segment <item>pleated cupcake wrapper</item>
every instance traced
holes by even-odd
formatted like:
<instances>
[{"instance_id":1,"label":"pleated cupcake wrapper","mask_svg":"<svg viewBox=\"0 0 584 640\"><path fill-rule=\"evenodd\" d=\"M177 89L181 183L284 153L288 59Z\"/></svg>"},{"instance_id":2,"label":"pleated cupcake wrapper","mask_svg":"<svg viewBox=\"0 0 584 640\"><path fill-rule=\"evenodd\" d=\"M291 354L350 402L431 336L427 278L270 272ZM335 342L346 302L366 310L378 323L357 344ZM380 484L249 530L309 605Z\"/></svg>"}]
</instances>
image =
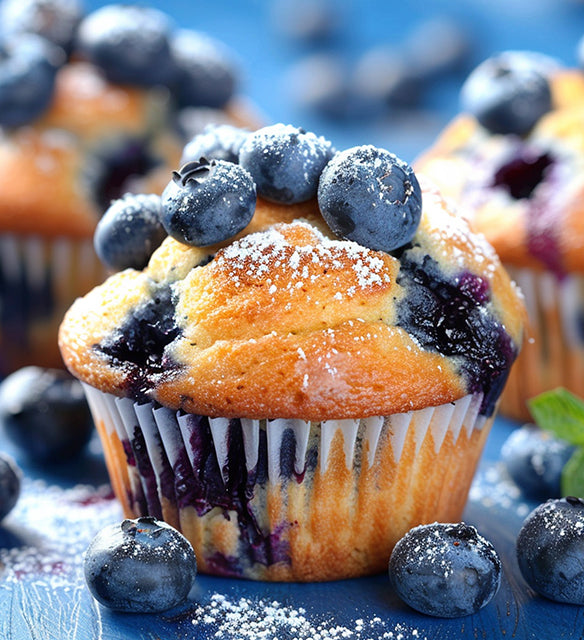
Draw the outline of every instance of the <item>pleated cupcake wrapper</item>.
<instances>
[{"instance_id":1,"label":"pleated cupcake wrapper","mask_svg":"<svg viewBox=\"0 0 584 640\"><path fill-rule=\"evenodd\" d=\"M569 274L560 279L550 272L539 272L507 266L507 270L524 294L529 320L531 341L526 343L513 367L501 401L501 412L520 419L530 419L525 401L544 391L561 386L566 387L579 395L584 395L584 276L577 274Z\"/></svg>"},{"instance_id":2,"label":"pleated cupcake wrapper","mask_svg":"<svg viewBox=\"0 0 584 640\"><path fill-rule=\"evenodd\" d=\"M46 239L37 235L0 234L0 329L3 344L18 357L18 350L41 350L45 345L35 343L42 338L34 336L35 331L44 337L45 327L53 326L45 332L49 341L46 349L58 356L56 343L58 326L65 312L76 298L84 294L106 278L106 271L94 251L92 239L77 240L66 238ZM38 355L38 364L44 365L42 350ZM32 354L22 354L29 357L32 362ZM10 369L10 362L5 364Z\"/></svg>"},{"instance_id":3,"label":"pleated cupcake wrapper","mask_svg":"<svg viewBox=\"0 0 584 640\"><path fill-rule=\"evenodd\" d=\"M306 470L309 441L317 436L319 454L318 465L321 476L327 472L330 451L338 430L342 433L345 462L347 469L366 464L369 468L375 464L379 443L386 437L390 439L395 463L399 461L409 429L414 429L417 454L428 433L432 434L434 449L438 453L448 433L452 433L452 440L455 444L464 429L468 439L474 430L480 430L486 422L485 416L479 414L482 398L481 394L466 396L452 403L385 417L323 421L319 423L289 419L260 420L240 419L247 472L256 470L260 448L260 429L265 428L267 443L267 475L269 484L277 485L283 477L281 450L286 431L294 434L294 470L300 477ZM199 417L174 411L148 403L138 404L127 398L121 398L101 392L88 385L84 385L87 397L95 419L103 424L108 438L115 434L125 448L128 478L118 481L126 487L129 502L142 502L152 515L162 515L165 505L172 496L164 488L173 469L180 465L184 472L185 456L192 469L197 470L197 452L192 450L193 433ZM230 418L208 418L216 459L226 486L230 482L228 458ZM136 451L127 451L128 444L136 441L137 427L143 436L152 470L144 468L144 458ZM121 470L117 468L109 472L117 475ZM365 460L360 459L363 451L367 452ZM156 478L156 487L152 482L152 478Z\"/></svg>"}]
</instances>

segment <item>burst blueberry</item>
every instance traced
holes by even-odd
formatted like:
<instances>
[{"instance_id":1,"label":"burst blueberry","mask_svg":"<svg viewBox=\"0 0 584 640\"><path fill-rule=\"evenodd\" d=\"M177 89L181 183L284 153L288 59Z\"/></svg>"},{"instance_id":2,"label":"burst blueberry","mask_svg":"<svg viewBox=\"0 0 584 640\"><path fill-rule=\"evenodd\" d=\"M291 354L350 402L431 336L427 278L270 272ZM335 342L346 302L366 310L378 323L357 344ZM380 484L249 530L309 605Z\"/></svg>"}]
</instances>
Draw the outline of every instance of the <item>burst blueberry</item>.
<instances>
[{"instance_id":1,"label":"burst blueberry","mask_svg":"<svg viewBox=\"0 0 584 640\"><path fill-rule=\"evenodd\" d=\"M223 108L235 93L239 73L235 61L235 56L226 45L203 33L186 29L180 29L174 34L170 43L172 56L177 69L177 76L174 91L179 107L198 106L214 108Z\"/></svg>"},{"instance_id":2,"label":"burst blueberry","mask_svg":"<svg viewBox=\"0 0 584 640\"><path fill-rule=\"evenodd\" d=\"M453 618L475 613L490 602L499 589L501 576L501 565L498 555L490 542L480 536L475 527L462 523L434 523L413 528L397 543L391 555L389 566L390 579L399 596L410 606L420 612L438 617Z\"/></svg>"},{"instance_id":3,"label":"burst blueberry","mask_svg":"<svg viewBox=\"0 0 584 640\"><path fill-rule=\"evenodd\" d=\"M0 45L0 126L17 127L33 121L47 109L53 97L56 73L65 60L64 51L44 38L34 34L21 34L4 40Z\"/></svg>"},{"instance_id":4,"label":"burst blueberry","mask_svg":"<svg viewBox=\"0 0 584 640\"><path fill-rule=\"evenodd\" d=\"M71 459L80 453L87 444L93 432L93 423L81 384L64 370L48 369L31 366L20 369L4 379L0 387L0 422L6 436L22 455L35 463L46 463L57 464Z\"/></svg>"},{"instance_id":5,"label":"burst blueberry","mask_svg":"<svg viewBox=\"0 0 584 640\"><path fill-rule=\"evenodd\" d=\"M10 513L16 504L20 495L22 474L17 464L11 457L0 451L0 522Z\"/></svg>"},{"instance_id":6,"label":"burst blueberry","mask_svg":"<svg viewBox=\"0 0 584 640\"><path fill-rule=\"evenodd\" d=\"M158 195L150 194L128 194L112 203L98 223L94 235L94 246L97 254L105 265L112 270L122 270L126 268L143 269L147 264L150 257L167 235L161 221L162 211L161 199Z\"/></svg>"},{"instance_id":7,"label":"burst blueberry","mask_svg":"<svg viewBox=\"0 0 584 640\"><path fill-rule=\"evenodd\" d=\"M239 165L219 160L208 161L203 159L185 164L179 171L173 172L173 177L162 194L162 222L168 234L180 242L196 246L207 246L224 241L234 236L248 225L253 216L256 200L256 189L251 175Z\"/></svg>"},{"instance_id":8,"label":"burst blueberry","mask_svg":"<svg viewBox=\"0 0 584 640\"><path fill-rule=\"evenodd\" d=\"M553 601L572 604L584 605L584 500L573 497L551 499L540 505L529 514L522 526L516 541L517 558L522 575L530 587L543 596Z\"/></svg>"},{"instance_id":9,"label":"burst blueberry","mask_svg":"<svg viewBox=\"0 0 584 640\"><path fill-rule=\"evenodd\" d=\"M153 8L132 5L110 4L93 11L82 20L78 31L77 46L79 53L101 68L111 82L145 86L174 83L177 71L171 52L170 43L172 32L172 24L166 14Z\"/></svg>"},{"instance_id":10,"label":"burst blueberry","mask_svg":"<svg viewBox=\"0 0 584 640\"><path fill-rule=\"evenodd\" d=\"M119 524L113 524L101 530L89 545L84 559L84 571L87 584L92 594L103 606L117 611L147 613L162 612L182 604L186 599L194 583L197 569L196 558L191 545L182 534L169 525L152 517L142 517L134 520L128 519Z\"/></svg>"},{"instance_id":11,"label":"burst blueberry","mask_svg":"<svg viewBox=\"0 0 584 640\"><path fill-rule=\"evenodd\" d=\"M334 233L342 238L352 240L371 249L389 252L406 244L412 239L418 227L422 211L422 196L420 186L411 166L388 151L368 145L351 148L336 155L323 170L318 189L318 202L322 215Z\"/></svg>"},{"instance_id":12,"label":"burst blueberry","mask_svg":"<svg viewBox=\"0 0 584 640\"><path fill-rule=\"evenodd\" d=\"M316 196L320 176L325 166L333 156L335 152L330 142L324 138L291 125L275 124L261 129L249 135L240 150L239 162L252 176L257 186L257 193L268 200L289 204L306 201Z\"/></svg>"},{"instance_id":13,"label":"burst blueberry","mask_svg":"<svg viewBox=\"0 0 584 640\"><path fill-rule=\"evenodd\" d=\"M469 76L461 89L461 102L463 109L473 114L481 125L493 134L510 134L523 135L529 132L541 117L551 109L551 92L547 74L548 67L538 57L520 52L506 52L482 62Z\"/></svg>"},{"instance_id":14,"label":"burst blueberry","mask_svg":"<svg viewBox=\"0 0 584 640\"><path fill-rule=\"evenodd\" d=\"M248 130L228 124L211 124L206 126L202 132L194 136L184 147L181 162L181 166L190 161L198 161L203 157L207 159L223 160L229 162L238 163L240 149L249 134Z\"/></svg>"},{"instance_id":15,"label":"burst blueberry","mask_svg":"<svg viewBox=\"0 0 584 640\"><path fill-rule=\"evenodd\" d=\"M526 424L514 430L505 441L501 450L501 459L507 471L513 480L521 489L525 496L539 501L561 497L561 484L562 470L576 449L572 444L560 439L532 424Z\"/></svg>"}]
</instances>

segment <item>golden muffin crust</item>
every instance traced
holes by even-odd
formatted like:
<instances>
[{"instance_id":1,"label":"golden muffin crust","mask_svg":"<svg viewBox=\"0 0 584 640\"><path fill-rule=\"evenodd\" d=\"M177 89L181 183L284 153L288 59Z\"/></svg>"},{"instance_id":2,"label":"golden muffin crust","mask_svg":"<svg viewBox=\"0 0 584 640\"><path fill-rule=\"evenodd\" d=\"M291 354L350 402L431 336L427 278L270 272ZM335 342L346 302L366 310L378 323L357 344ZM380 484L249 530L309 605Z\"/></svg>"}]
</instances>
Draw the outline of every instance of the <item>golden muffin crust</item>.
<instances>
[{"instance_id":1,"label":"golden muffin crust","mask_svg":"<svg viewBox=\"0 0 584 640\"><path fill-rule=\"evenodd\" d=\"M452 291L471 287L460 303L461 328L478 345L484 328L469 328L471 321L487 322L489 340L496 334L515 352L522 338L523 308L520 297L485 239L470 232L464 219L452 213L437 192L425 186L422 220L411 246L401 257L370 250L355 243L330 238L314 201L289 208L259 200L253 221L240 237L224 248L196 249L167 238L142 272L128 270L116 274L73 305L60 328L60 345L66 365L76 377L101 390L116 395L152 399L167 407L210 416L320 420L393 414L455 401L475 389L461 355L441 352L436 345L422 344L418 328L411 324L410 307L420 305L420 285L415 278L439 276ZM302 219L278 221L284 212ZM492 371L491 376L505 375L505 371Z\"/></svg>"},{"instance_id":2,"label":"golden muffin crust","mask_svg":"<svg viewBox=\"0 0 584 640\"><path fill-rule=\"evenodd\" d=\"M559 274L584 271L584 75L580 70L558 69L551 74L552 109L540 119L525 137L492 134L485 129L469 114L461 114L442 132L435 144L418 159L414 166L434 181L445 196L453 198L464 214L468 216L474 229L484 234L505 264L541 270L550 270ZM512 193L516 188L512 181L527 183L527 194Z\"/></svg>"}]
</instances>

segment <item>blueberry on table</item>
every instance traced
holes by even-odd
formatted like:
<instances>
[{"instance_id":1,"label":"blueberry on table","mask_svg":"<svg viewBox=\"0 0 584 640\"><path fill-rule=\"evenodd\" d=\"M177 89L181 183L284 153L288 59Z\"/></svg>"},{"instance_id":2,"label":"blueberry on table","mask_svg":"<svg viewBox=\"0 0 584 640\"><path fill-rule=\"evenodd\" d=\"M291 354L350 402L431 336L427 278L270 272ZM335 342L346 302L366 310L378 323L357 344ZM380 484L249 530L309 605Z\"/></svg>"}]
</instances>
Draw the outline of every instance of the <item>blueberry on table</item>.
<instances>
[{"instance_id":1,"label":"blueberry on table","mask_svg":"<svg viewBox=\"0 0 584 640\"><path fill-rule=\"evenodd\" d=\"M87 15L78 27L77 49L81 55L100 68L111 82L141 86L166 85L175 81L176 67L171 53L170 40L172 33L171 21L166 14L153 8L134 5L108 4Z\"/></svg>"},{"instance_id":2,"label":"blueberry on table","mask_svg":"<svg viewBox=\"0 0 584 640\"><path fill-rule=\"evenodd\" d=\"M501 459L509 475L527 497L541 501L561 497L561 482L563 468L577 448L566 441L560 439L532 424L526 424L514 430L503 444L501 451Z\"/></svg>"},{"instance_id":3,"label":"blueberry on table","mask_svg":"<svg viewBox=\"0 0 584 640\"><path fill-rule=\"evenodd\" d=\"M195 555L191 545L182 534L168 524L148 516L133 520L127 519L120 524L113 524L102 529L88 546L84 561L84 570L86 582L94 598L104 606L111 609L124 612L153 613L165 611L179 605L185 601L195 581L197 568Z\"/></svg>"},{"instance_id":4,"label":"blueberry on table","mask_svg":"<svg viewBox=\"0 0 584 640\"><path fill-rule=\"evenodd\" d=\"M63 370L51 369L29 366L16 371L3 380L0 386L0 424L6 436L25 458L35 463L52 463L57 464L70 460L81 452L87 444L93 432L93 423L90 411L80 382Z\"/></svg>"},{"instance_id":5,"label":"blueberry on table","mask_svg":"<svg viewBox=\"0 0 584 640\"><path fill-rule=\"evenodd\" d=\"M94 246L97 254L103 263L112 270L122 270L126 268L143 269L147 264L152 254L162 242L167 235L161 221L162 213L161 199L158 195L150 194L128 194L113 201L98 223L94 235Z\"/></svg>"},{"instance_id":6,"label":"blueberry on table","mask_svg":"<svg viewBox=\"0 0 584 640\"><path fill-rule=\"evenodd\" d=\"M15 127L30 123L43 114L50 104L54 91L56 73L65 60L65 54L62 49L37 34L18 34L3 40L0 44L0 126Z\"/></svg>"},{"instance_id":7,"label":"blueberry on table","mask_svg":"<svg viewBox=\"0 0 584 640\"><path fill-rule=\"evenodd\" d=\"M584 500L574 497L549 500L540 505L529 514L523 524L517 538L516 545L517 558L522 575L530 587L542 596L557 602L584 605Z\"/></svg>"},{"instance_id":8,"label":"blueberry on table","mask_svg":"<svg viewBox=\"0 0 584 640\"><path fill-rule=\"evenodd\" d=\"M549 111L552 105L551 90L547 76L550 66L548 59L522 52L505 52L482 62L468 77L461 90L461 100L462 108L474 115L481 125L493 134L515 134L520 136L528 133L541 117Z\"/></svg>"},{"instance_id":9,"label":"blueberry on table","mask_svg":"<svg viewBox=\"0 0 584 640\"><path fill-rule=\"evenodd\" d=\"M228 124L208 124L201 133L194 135L184 147L181 159L181 166L186 163L192 161L198 161L202 158L220 160L234 163L238 163L239 159L239 152L243 143L249 134L248 130Z\"/></svg>"},{"instance_id":10,"label":"blueberry on table","mask_svg":"<svg viewBox=\"0 0 584 640\"><path fill-rule=\"evenodd\" d=\"M333 157L334 149L329 141L312 133L291 125L285 125L281 123L261 128L249 135L240 149L239 162L252 176L256 184L258 194L268 200L288 204L306 201L316 196L320 176L327 162Z\"/></svg>"},{"instance_id":11,"label":"blueberry on table","mask_svg":"<svg viewBox=\"0 0 584 640\"><path fill-rule=\"evenodd\" d=\"M21 486L21 471L13 459L5 453L0 452L0 522L13 509L17 502L20 494Z\"/></svg>"},{"instance_id":12,"label":"blueberry on table","mask_svg":"<svg viewBox=\"0 0 584 640\"><path fill-rule=\"evenodd\" d=\"M236 91L239 72L235 60L235 56L225 44L205 34L187 29L180 29L172 37L170 41L171 54L177 70L176 83L173 89L179 107L196 106L214 108L223 108L232 97Z\"/></svg>"},{"instance_id":13,"label":"blueberry on table","mask_svg":"<svg viewBox=\"0 0 584 640\"><path fill-rule=\"evenodd\" d=\"M420 186L411 166L388 151L368 145L351 148L337 154L323 170L318 189L318 202L322 215L333 232L339 237L354 241L371 249L389 252L406 244L412 239L418 227L422 211L422 195Z\"/></svg>"},{"instance_id":14,"label":"blueberry on table","mask_svg":"<svg viewBox=\"0 0 584 640\"><path fill-rule=\"evenodd\" d=\"M168 234L180 242L195 246L208 246L224 241L234 236L248 225L254 215L256 200L256 189L251 175L239 165L219 160L208 161L204 157L199 161L189 162L173 173L173 177L162 193L162 223Z\"/></svg>"},{"instance_id":15,"label":"blueberry on table","mask_svg":"<svg viewBox=\"0 0 584 640\"><path fill-rule=\"evenodd\" d=\"M401 599L414 609L422 613L438 617L453 618L473 614L490 602L499 588L501 576L501 562L492 544L479 535L475 527L462 523L434 523L413 528L400 539L392 552L389 564L389 573L391 582Z\"/></svg>"}]
</instances>

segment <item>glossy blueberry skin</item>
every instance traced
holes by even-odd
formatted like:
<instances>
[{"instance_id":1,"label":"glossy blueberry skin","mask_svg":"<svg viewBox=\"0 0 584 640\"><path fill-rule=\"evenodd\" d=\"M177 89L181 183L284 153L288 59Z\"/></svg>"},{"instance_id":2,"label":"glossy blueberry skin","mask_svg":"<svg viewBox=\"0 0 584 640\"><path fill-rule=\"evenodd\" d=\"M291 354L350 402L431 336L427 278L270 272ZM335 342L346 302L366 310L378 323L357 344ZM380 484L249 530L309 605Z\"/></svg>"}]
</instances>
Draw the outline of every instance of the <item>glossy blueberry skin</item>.
<instances>
[{"instance_id":1,"label":"glossy blueberry skin","mask_svg":"<svg viewBox=\"0 0 584 640\"><path fill-rule=\"evenodd\" d=\"M239 74L234 55L226 45L202 33L186 29L180 29L172 37L170 43L172 57L177 68L177 75L174 93L179 107L197 106L215 108L223 108L232 97L236 90Z\"/></svg>"},{"instance_id":2,"label":"glossy blueberry skin","mask_svg":"<svg viewBox=\"0 0 584 640\"><path fill-rule=\"evenodd\" d=\"M248 130L227 124L222 124L218 125L210 124L201 133L196 135L185 145L180 162L181 166L191 161L197 161L204 157L208 160L215 159L234 163L238 163L239 159L239 152L243 143L249 135Z\"/></svg>"},{"instance_id":3,"label":"glossy blueberry skin","mask_svg":"<svg viewBox=\"0 0 584 640\"><path fill-rule=\"evenodd\" d=\"M389 573L391 582L400 597L411 607L422 613L438 617L452 618L474 614L491 600L499 588L501 576L501 565L498 555L490 543L480 536L475 528L464 523L434 523L413 528L397 543L390 558Z\"/></svg>"},{"instance_id":4,"label":"glossy blueberry skin","mask_svg":"<svg viewBox=\"0 0 584 640\"><path fill-rule=\"evenodd\" d=\"M463 109L473 114L481 125L493 134L510 134L523 135L529 132L541 117L551 109L551 90L546 75L547 67L539 58L520 52L506 52L482 62L469 76L461 89L461 104Z\"/></svg>"},{"instance_id":5,"label":"glossy blueberry skin","mask_svg":"<svg viewBox=\"0 0 584 640\"><path fill-rule=\"evenodd\" d=\"M135 520L126 519L120 524L109 525L98 533L87 549L84 561L85 578L89 589L96 600L109 609L126 612L147 613L162 612L177 606L185 601L195 581L197 568L195 555L191 545L182 534L169 525L152 517L143 517Z\"/></svg>"},{"instance_id":6,"label":"glossy blueberry skin","mask_svg":"<svg viewBox=\"0 0 584 640\"><path fill-rule=\"evenodd\" d=\"M540 505L529 514L522 526L516 541L517 558L522 575L530 587L542 596L557 602L584 605L584 503L580 498L568 497L549 500Z\"/></svg>"},{"instance_id":7,"label":"glossy blueberry skin","mask_svg":"<svg viewBox=\"0 0 584 640\"><path fill-rule=\"evenodd\" d=\"M101 68L110 82L142 86L173 83L177 72L170 48L170 40L172 33L172 24L166 14L153 8L132 5L108 4L87 15L79 26L77 40L77 49L82 56Z\"/></svg>"},{"instance_id":8,"label":"glossy blueberry skin","mask_svg":"<svg viewBox=\"0 0 584 640\"><path fill-rule=\"evenodd\" d=\"M20 495L22 474L16 463L11 457L0 451L0 521L9 514L16 504Z\"/></svg>"},{"instance_id":9,"label":"glossy blueberry skin","mask_svg":"<svg viewBox=\"0 0 584 640\"><path fill-rule=\"evenodd\" d=\"M80 22L84 15L84 10L82 4L79 0L3 0L0 6L0 22L4 34L11 34L36 33L64 49L68 54L73 47L77 29Z\"/></svg>"},{"instance_id":10,"label":"glossy blueberry skin","mask_svg":"<svg viewBox=\"0 0 584 640\"><path fill-rule=\"evenodd\" d=\"M162 209L161 200L158 195L150 194L128 194L117 200L113 201L97 225L94 235L94 246L97 254L103 263L112 270L122 270L128 268L141 270L146 266L152 254L159 246L167 235L161 221Z\"/></svg>"},{"instance_id":11,"label":"glossy blueberry skin","mask_svg":"<svg viewBox=\"0 0 584 640\"><path fill-rule=\"evenodd\" d=\"M208 162L204 160L200 162L189 162L178 171L173 172L173 177L162 194L162 222L168 234L180 242L195 246L206 246L218 243L231 238L248 225L255 211L256 195L255 185L250 174L238 165L229 162L212 160Z\"/></svg>"},{"instance_id":12,"label":"glossy blueberry skin","mask_svg":"<svg viewBox=\"0 0 584 640\"><path fill-rule=\"evenodd\" d=\"M65 60L65 55L63 50L45 39L34 34L21 34L4 40L0 47L0 126L15 127L30 123L43 114L50 104L54 90L56 73Z\"/></svg>"},{"instance_id":13,"label":"glossy blueberry skin","mask_svg":"<svg viewBox=\"0 0 584 640\"><path fill-rule=\"evenodd\" d=\"M576 448L568 442L559 439L532 424L526 424L514 430L503 444L501 451L501 459L507 471L513 480L520 488L526 497L541 501L561 497L561 475L564 467Z\"/></svg>"},{"instance_id":14,"label":"glossy blueberry skin","mask_svg":"<svg viewBox=\"0 0 584 640\"><path fill-rule=\"evenodd\" d=\"M93 423L81 384L64 370L48 369L31 366L22 368L5 378L0 386L0 423L7 438L18 448L22 455L34 463L58 464L71 459L80 453L87 444L93 432Z\"/></svg>"},{"instance_id":15,"label":"glossy blueberry skin","mask_svg":"<svg viewBox=\"0 0 584 640\"><path fill-rule=\"evenodd\" d=\"M420 186L411 166L388 151L369 145L350 148L337 154L323 170L318 189L318 201L321 213L333 232L339 237L357 242L371 249L389 252L406 244L412 239L418 227L422 210L422 196Z\"/></svg>"},{"instance_id":16,"label":"glossy blueberry skin","mask_svg":"<svg viewBox=\"0 0 584 640\"><path fill-rule=\"evenodd\" d=\"M320 176L325 166L334 155L334 150L330 142L324 138L291 125L275 124L261 129L249 135L240 150L239 162L252 176L257 186L257 193L268 200L288 204L306 201L316 196Z\"/></svg>"}]
</instances>

